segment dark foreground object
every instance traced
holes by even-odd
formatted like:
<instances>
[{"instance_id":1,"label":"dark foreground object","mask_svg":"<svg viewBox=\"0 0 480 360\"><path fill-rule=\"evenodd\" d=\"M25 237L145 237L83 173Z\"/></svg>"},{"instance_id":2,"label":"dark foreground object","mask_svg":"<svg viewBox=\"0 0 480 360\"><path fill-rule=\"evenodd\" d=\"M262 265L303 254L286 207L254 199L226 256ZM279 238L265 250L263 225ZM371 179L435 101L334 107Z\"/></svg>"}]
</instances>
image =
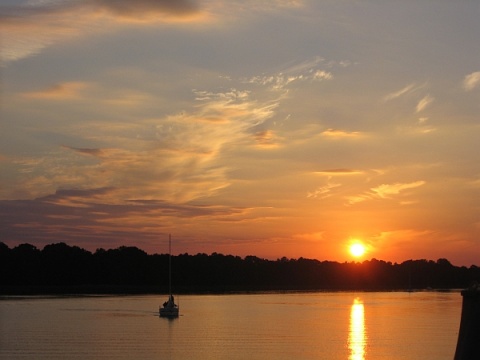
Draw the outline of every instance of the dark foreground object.
<instances>
[{"instance_id":1,"label":"dark foreground object","mask_svg":"<svg viewBox=\"0 0 480 360\"><path fill-rule=\"evenodd\" d=\"M170 294L169 298L168 299L163 305L163 307L159 307L159 316L162 317L171 318L175 318L179 316L179 308L177 304L175 304L173 295Z\"/></svg>"},{"instance_id":2,"label":"dark foreground object","mask_svg":"<svg viewBox=\"0 0 480 360\"><path fill-rule=\"evenodd\" d=\"M469 360L480 359L480 284L476 284L462 291L461 293L463 297L461 321L458 340L454 360Z\"/></svg>"}]
</instances>

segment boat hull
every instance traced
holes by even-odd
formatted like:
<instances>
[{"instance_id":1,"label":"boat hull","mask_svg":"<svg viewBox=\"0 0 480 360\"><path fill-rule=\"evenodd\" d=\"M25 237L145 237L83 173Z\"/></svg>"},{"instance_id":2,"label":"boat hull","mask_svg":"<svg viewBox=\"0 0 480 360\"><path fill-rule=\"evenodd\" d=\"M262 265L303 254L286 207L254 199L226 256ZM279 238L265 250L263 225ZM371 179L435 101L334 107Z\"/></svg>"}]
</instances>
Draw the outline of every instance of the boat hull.
<instances>
[{"instance_id":1,"label":"boat hull","mask_svg":"<svg viewBox=\"0 0 480 360\"><path fill-rule=\"evenodd\" d=\"M179 316L179 311L178 307L174 307L176 308L160 308L159 311L159 316L162 317L171 318L175 318Z\"/></svg>"}]
</instances>

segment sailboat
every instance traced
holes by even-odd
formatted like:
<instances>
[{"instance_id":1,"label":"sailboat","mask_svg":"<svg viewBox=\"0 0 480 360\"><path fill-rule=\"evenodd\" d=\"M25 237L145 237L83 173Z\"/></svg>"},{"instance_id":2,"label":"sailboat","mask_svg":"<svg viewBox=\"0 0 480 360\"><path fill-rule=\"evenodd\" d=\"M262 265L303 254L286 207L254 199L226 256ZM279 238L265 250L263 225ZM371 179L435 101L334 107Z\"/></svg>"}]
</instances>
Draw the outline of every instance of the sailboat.
<instances>
[{"instance_id":1,"label":"sailboat","mask_svg":"<svg viewBox=\"0 0 480 360\"><path fill-rule=\"evenodd\" d=\"M169 233L169 296L167 301L163 303L163 305L159 307L159 317L175 318L179 316L179 307L174 301L174 297L172 293L171 286L171 236Z\"/></svg>"}]
</instances>

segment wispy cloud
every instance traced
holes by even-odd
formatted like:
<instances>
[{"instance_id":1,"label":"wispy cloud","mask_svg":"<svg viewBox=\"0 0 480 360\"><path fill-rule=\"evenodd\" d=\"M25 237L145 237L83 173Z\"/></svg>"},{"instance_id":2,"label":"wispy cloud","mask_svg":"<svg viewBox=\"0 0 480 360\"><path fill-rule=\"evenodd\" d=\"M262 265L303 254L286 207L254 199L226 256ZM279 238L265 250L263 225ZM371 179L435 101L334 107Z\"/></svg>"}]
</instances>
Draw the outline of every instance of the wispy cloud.
<instances>
[{"instance_id":1,"label":"wispy cloud","mask_svg":"<svg viewBox=\"0 0 480 360\"><path fill-rule=\"evenodd\" d=\"M349 205L351 205L369 200L378 199L391 199L395 196L400 195L400 193L405 191L405 190L417 188L426 184L426 181L416 181L409 183L404 183L382 184L376 187L371 188L370 190L360 194L356 195L346 196L346 199ZM402 200L400 203L403 205L412 204L416 202L412 200Z\"/></svg>"},{"instance_id":2,"label":"wispy cloud","mask_svg":"<svg viewBox=\"0 0 480 360\"><path fill-rule=\"evenodd\" d=\"M68 99L80 98L82 94L80 93L88 87L88 84L84 82L67 82L55 84L45 89L29 92L23 93L22 96L27 98L38 99L65 100Z\"/></svg>"},{"instance_id":3,"label":"wispy cloud","mask_svg":"<svg viewBox=\"0 0 480 360\"><path fill-rule=\"evenodd\" d=\"M231 2L227 8L222 2L212 1L184 0L138 0L134 1L126 0L67 0L63 1L49 0L33 0L14 6L0 6L0 20L2 24L2 49L0 61L3 67L11 62L35 55L55 44L95 35L116 32L123 26L185 26L194 24L203 25L219 24L226 19L243 12L270 12L278 9L301 8L304 4L302 0L278 0L269 2L247 1Z\"/></svg>"},{"instance_id":4,"label":"wispy cloud","mask_svg":"<svg viewBox=\"0 0 480 360\"><path fill-rule=\"evenodd\" d=\"M274 148L279 148L281 139L276 135L274 131L270 130L264 130L255 133L254 136L257 146L261 148L271 149Z\"/></svg>"},{"instance_id":5,"label":"wispy cloud","mask_svg":"<svg viewBox=\"0 0 480 360\"><path fill-rule=\"evenodd\" d=\"M412 83L399 90L386 95L384 98L384 101L389 101L395 99L413 91L414 90L416 86L415 83Z\"/></svg>"},{"instance_id":6,"label":"wispy cloud","mask_svg":"<svg viewBox=\"0 0 480 360\"><path fill-rule=\"evenodd\" d=\"M333 176L358 175L365 173L362 171L352 169L340 168L337 168L333 169L327 169L314 172L315 174Z\"/></svg>"},{"instance_id":7,"label":"wispy cloud","mask_svg":"<svg viewBox=\"0 0 480 360\"><path fill-rule=\"evenodd\" d=\"M47 47L59 42L67 41L92 32L94 26L89 28L83 14L75 14L68 11L64 13L65 7L41 6L35 6L33 7L18 7L12 14L8 13L1 18L2 24L2 42L1 61L3 65L27 57L37 54ZM90 25L96 23L95 19L90 19Z\"/></svg>"},{"instance_id":8,"label":"wispy cloud","mask_svg":"<svg viewBox=\"0 0 480 360\"><path fill-rule=\"evenodd\" d=\"M329 80L333 79L333 76L331 72L329 72L322 70L317 70L313 75L313 79L316 80Z\"/></svg>"},{"instance_id":9,"label":"wispy cloud","mask_svg":"<svg viewBox=\"0 0 480 360\"><path fill-rule=\"evenodd\" d=\"M397 195L404 190L416 188L425 185L426 181L415 181L417 182L407 183L384 184L377 187L371 189L377 196L384 199L389 198L393 195Z\"/></svg>"},{"instance_id":10,"label":"wispy cloud","mask_svg":"<svg viewBox=\"0 0 480 360\"><path fill-rule=\"evenodd\" d=\"M328 197L332 195L331 194L332 189L342 186L341 185L340 183L330 183L330 181L327 185L323 186L322 186L311 192L307 193L307 198L318 199L323 199Z\"/></svg>"},{"instance_id":11,"label":"wispy cloud","mask_svg":"<svg viewBox=\"0 0 480 360\"><path fill-rule=\"evenodd\" d=\"M104 155L105 151L101 149L91 148L77 148L69 146L63 146L66 148L77 152L81 154L96 156L100 157Z\"/></svg>"},{"instance_id":12,"label":"wispy cloud","mask_svg":"<svg viewBox=\"0 0 480 360\"><path fill-rule=\"evenodd\" d=\"M138 119L134 123L99 121L64 125L59 131L65 134L72 133L77 138L108 145L99 147L78 147L65 142L54 156L44 156L33 162L28 159L18 160L18 166L32 175L11 186L22 188L28 198L39 197L54 192L60 188L83 188L87 183L89 187L103 188L116 188L105 195L105 203L115 204L123 202L127 199L160 199L169 201L186 202L213 195L230 184L227 176L228 166L222 161L223 151L227 146L244 144L260 150L277 148L283 140L275 131L262 124L274 115L279 101L272 96L263 101L253 100L249 92L231 89L223 92L205 91L195 91L196 103L190 110L155 119ZM65 94L64 88L60 86L51 89L27 95L43 99Z\"/></svg>"},{"instance_id":13,"label":"wispy cloud","mask_svg":"<svg viewBox=\"0 0 480 360\"><path fill-rule=\"evenodd\" d=\"M474 89L480 85L480 71L476 72L474 72L470 74L465 76L463 83L464 88L466 91L470 91Z\"/></svg>"},{"instance_id":14,"label":"wispy cloud","mask_svg":"<svg viewBox=\"0 0 480 360\"><path fill-rule=\"evenodd\" d=\"M358 194L360 195L356 195L346 196L345 199L347 200L347 204L349 205L353 205L367 200L371 199L371 195L367 194Z\"/></svg>"},{"instance_id":15,"label":"wispy cloud","mask_svg":"<svg viewBox=\"0 0 480 360\"><path fill-rule=\"evenodd\" d=\"M168 0L138 0L134 1L124 0L89 0L85 2L97 11L104 11L116 16L133 21L158 21L163 17L179 19L186 18L196 15L200 12L200 7L196 1L188 0L178 0L174 1Z\"/></svg>"},{"instance_id":16,"label":"wispy cloud","mask_svg":"<svg viewBox=\"0 0 480 360\"><path fill-rule=\"evenodd\" d=\"M360 132L350 132L342 130L334 129L330 128L330 129L325 130L320 134L323 136L331 138L358 138L363 136L364 135Z\"/></svg>"},{"instance_id":17,"label":"wispy cloud","mask_svg":"<svg viewBox=\"0 0 480 360\"><path fill-rule=\"evenodd\" d=\"M285 90L289 84L300 82L323 81L331 80L335 77L332 72L325 69L329 66L323 57L315 57L314 58L303 62L288 65L281 70L274 74L255 76L244 80L245 83L256 84L268 87L273 90Z\"/></svg>"},{"instance_id":18,"label":"wispy cloud","mask_svg":"<svg viewBox=\"0 0 480 360\"><path fill-rule=\"evenodd\" d=\"M195 1L183 0L172 1L166 0L155 1L149 0L128 1L124 0L89 0L85 1L47 1L29 2L25 5L10 7L5 6L0 8L2 12L0 19L2 23L2 43L1 62L4 64L37 54L46 48L60 42L70 41L77 38L117 30L116 23L127 22L139 25L153 23L168 23L205 22L209 16L208 12L203 10Z\"/></svg>"},{"instance_id":19,"label":"wispy cloud","mask_svg":"<svg viewBox=\"0 0 480 360\"><path fill-rule=\"evenodd\" d=\"M428 84L427 82L421 83L417 83L413 82L415 83L411 83L396 91L394 91L384 96L383 100L386 102L404 97L410 96L410 95L418 93L421 90L426 88Z\"/></svg>"},{"instance_id":20,"label":"wispy cloud","mask_svg":"<svg viewBox=\"0 0 480 360\"><path fill-rule=\"evenodd\" d=\"M417 113L423 111L432 103L433 103L434 99L432 96L428 95L427 95L421 99L418 103L416 107L416 111Z\"/></svg>"}]
</instances>

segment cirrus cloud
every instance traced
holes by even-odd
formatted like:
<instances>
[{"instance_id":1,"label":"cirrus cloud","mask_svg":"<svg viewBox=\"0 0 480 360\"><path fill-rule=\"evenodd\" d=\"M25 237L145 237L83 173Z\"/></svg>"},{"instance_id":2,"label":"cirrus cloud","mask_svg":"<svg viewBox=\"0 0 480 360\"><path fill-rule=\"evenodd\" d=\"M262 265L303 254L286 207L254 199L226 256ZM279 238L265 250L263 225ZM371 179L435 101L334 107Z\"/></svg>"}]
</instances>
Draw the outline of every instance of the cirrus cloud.
<instances>
[{"instance_id":1,"label":"cirrus cloud","mask_svg":"<svg viewBox=\"0 0 480 360\"><path fill-rule=\"evenodd\" d=\"M433 96L427 95L421 99L418 103L416 107L416 111L417 113L422 111L426 109L434 100Z\"/></svg>"},{"instance_id":2,"label":"cirrus cloud","mask_svg":"<svg viewBox=\"0 0 480 360\"><path fill-rule=\"evenodd\" d=\"M378 199L390 199L395 196L400 195L400 193L406 190L411 189L417 188L426 184L426 181L416 181L409 183L404 183L382 184L376 187L370 189L370 190L360 194L350 196L346 196L346 198L348 205L351 205L369 200ZM413 201L402 201L400 204L405 205L416 203Z\"/></svg>"},{"instance_id":3,"label":"cirrus cloud","mask_svg":"<svg viewBox=\"0 0 480 360\"><path fill-rule=\"evenodd\" d=\"M54 84L47 88L36 91L28 92L22 94L23 97L34 99L41 99L62 100L78 98L81 96L81 91L87 88L88 84L83 82L66 82L64 83L60 83Z\"/></svg>"},{"instance_id":4,"label":"cirrus cloud","mask_svg":"<svg viewBox=\"0 0 480 360\"><path fill-rule=\"evenodd\" d=\"M393 195L397 195L404 190L416 188L422 186L427 182L423 181L415 181L417 182L407 183L384 184L377 187L371 189L377 196L384 199L389 197Z\"/></svg>"},{"instance_id":5,"label":"cirrus cloud","mask_svg":"<svg viewBox=\"0 0 480 360\"><path fill-rule=\"evenodd\" d=\"M470 91L474 89L478 86L480 85L480 71L476 71L478 72L474 72L464 77L463 84L465 90L468 91Z\"/></svg>"},{"instance_id":6,"label":"cirrus cloud","mask_svg":"<svg viewBox=\"0 0 480 360\"><path fill-rule=\"evenodd\" d=\"M137 0L133 1L129 0L90 0L86 2L90 5L107 11L119 16L129 18L142 18L162 15L179 16L188 16L197 13L199 10L199 6L194 1L186 0L177 0L173 1L169 0Z\"/></svg>"},{"instance_id":7,"label":"cirrus cloud","mask_svg":"<svg viewBox=\"0 0 480 360\"><path fill-rule=\"evenodd\" d=\"M358 175L363 174L363 171L356 170L352 169L340 168L337 168L333 169L329 169L321 170L314 173L320 175L335 176L354 175Z\"/></svg>"},{"instance_id":8,"label":"cirrus cloud","mask_svg":"<svg viewBox=\"0 0 480 360\"><path fill-rule=\"evenodd\" d=\"M341 130L329 128L329 129L323 131L321 134L323 136L335 139L346 138L358 138L362 136L362 133L354 131L352 132Z\"/></svg>"},{"instance_id":9,"label":"cirrus cloud","mask_svg":"<svg viewBox=\"0 0 480 360\"><path fill-rule=\"evenodd\" d=\"M196 2L187 0L140 0L136 1L120 0L89 0L85 1L41 1L29 3L23 6L7 7L0 7L0 21L2 21L2 48L0 62L4 65L39 53L46 48L55 44L94 34L115 31L117 22L152 23L169 23L202 22L208 18L207 12L202 10Z\"/></svg>"}]
</instances>

